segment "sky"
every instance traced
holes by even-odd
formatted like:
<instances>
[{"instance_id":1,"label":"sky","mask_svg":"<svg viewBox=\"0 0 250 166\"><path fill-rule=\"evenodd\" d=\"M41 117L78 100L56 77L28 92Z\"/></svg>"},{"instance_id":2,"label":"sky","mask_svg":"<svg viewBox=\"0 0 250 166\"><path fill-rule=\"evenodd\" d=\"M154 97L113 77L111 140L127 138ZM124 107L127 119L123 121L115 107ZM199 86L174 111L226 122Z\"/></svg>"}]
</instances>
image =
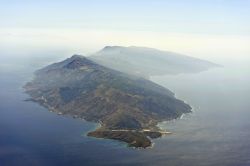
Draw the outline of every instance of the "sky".
<instances>
[{"instance_id":1,"label":"sky","mask_svg":"<svg viewBox=\"0 0 250 166\"><path fill-rule=\"evenodd\" d=\"M88 54L96 51L107 45L118 45L129 46L133 45L151 47L188 54L201 58L206 57L215 58L221 55L225 56L236 57L240 55L243 57L248 57L250 52L249 48L250 38L250 0L35 0L10 0L6 1L0 0L0 54L11 54L11 50L21 50L18 52L27 52L43 50L63 49L68 53L73 53Z\"/></svg>"}]
</instances>

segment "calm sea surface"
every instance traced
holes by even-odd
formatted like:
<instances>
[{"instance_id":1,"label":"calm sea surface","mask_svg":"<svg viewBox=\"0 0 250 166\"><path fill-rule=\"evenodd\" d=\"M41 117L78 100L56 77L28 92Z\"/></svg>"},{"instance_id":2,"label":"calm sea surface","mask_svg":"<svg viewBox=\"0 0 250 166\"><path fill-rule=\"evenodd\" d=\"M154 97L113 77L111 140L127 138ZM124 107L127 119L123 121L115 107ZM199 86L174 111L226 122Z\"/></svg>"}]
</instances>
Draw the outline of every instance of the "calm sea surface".
<instances>
[{"instance_id":1,"label":"calm sea surface","mask_svg":"<svg viewBox=\"0 0 250 166\"><path fill-rule=\"evenodd\" d=\"M0 166L71 166L115 165L174 166L250 166L250 72L249 67L244 65L239 67L230 65L195 74L183 74L175 76L161 76L153 77L150 79L164 86L176 93L177 98L184 100L193 107L193 113L186 115L181 119L159 124L174 134L155 140L154 148L142 150L127 148L125 144L117 141L90 138L85 136L88 131L95 128L96 124L91 123L69 117L62 116L52 113L35 103L23 101L29 97L23 91L22 87L32 76L32 72L38 67L30 65L20 65L18 69L14 70L10 70L11 66L3 65L0 69ZM16 61L14 65L19 65Z\"/></svg>"}]
</instances>

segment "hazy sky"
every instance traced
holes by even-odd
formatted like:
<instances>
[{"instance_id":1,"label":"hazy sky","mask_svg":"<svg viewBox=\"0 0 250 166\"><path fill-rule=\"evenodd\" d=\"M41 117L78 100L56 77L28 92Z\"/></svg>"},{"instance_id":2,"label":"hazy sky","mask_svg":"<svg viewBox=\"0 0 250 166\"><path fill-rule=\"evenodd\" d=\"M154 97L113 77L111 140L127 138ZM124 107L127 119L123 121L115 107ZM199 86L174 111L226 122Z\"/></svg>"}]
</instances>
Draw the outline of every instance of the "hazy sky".
<instances>
[{"instance_id":1,"label":"hazy sky","mask_svg":"<svg viewBox=\"0 0 250 166\"><path fill-rule=\"evenodd\" d=\"M250 24L250 0L39 0L0 0L0 51L3 52L11 48L29 50L29 49L58 48L68 49L69 52L86 53L98 50L106 45L135 45L153 47L178 52L191 54L202 57L202 54L209 50L209 55L214 56L226 50L233 56L236 52L240 52L246 56L250 52L249 48Z\"/></svg>"}]
</instances>

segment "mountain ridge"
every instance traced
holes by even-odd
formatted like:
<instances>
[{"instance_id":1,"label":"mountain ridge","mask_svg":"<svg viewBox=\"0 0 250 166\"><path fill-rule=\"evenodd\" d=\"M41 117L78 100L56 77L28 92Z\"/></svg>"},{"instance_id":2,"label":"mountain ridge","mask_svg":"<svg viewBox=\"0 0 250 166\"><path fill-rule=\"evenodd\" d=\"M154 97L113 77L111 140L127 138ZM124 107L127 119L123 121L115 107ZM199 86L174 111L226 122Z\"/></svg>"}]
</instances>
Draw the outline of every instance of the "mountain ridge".
<instances>
[{"instance_id":1,"label":"mountain ridge","mask_svg":"<svg viewBox=\"0 0 250 166\"><path fill-rule=\"evenodd\" d=\"M190 73L194 73L204 71L214 67L220 67L220 65L204 60L181 54L168 51L164 51L153 48L133 46L128 47L118 46L107 46L95 53L90 55L89 58L94 61L104 66L126 73L142 76L147 78L151 76L171 74Z\"/></svg>"}]
</instances>

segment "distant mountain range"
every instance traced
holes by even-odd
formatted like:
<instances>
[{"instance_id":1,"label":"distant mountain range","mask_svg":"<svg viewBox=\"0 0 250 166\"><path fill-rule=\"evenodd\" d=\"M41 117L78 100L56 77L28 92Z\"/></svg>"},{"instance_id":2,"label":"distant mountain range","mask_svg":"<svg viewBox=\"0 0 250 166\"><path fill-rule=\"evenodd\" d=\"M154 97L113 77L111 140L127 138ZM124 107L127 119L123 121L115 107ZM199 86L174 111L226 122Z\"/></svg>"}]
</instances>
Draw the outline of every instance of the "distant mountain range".
<instances>
[{"instance_id":1,"label":"distant mountain range","mask_svg":"<svg viewBox=\"0 0 250 166\"><path fill-rule=\"evenodd\" d=\"M214 67L219 67L220 65L204 60L176 53L165 51L163 51L151 48L142 47L138 47L130 46L132 47L112 46L107 46L96 53L91 55L89 58L94 61L102 65L122 72L146 77L158 75L174 74L185 73L192 73L204 71Z\"/></svg>"},{"instance_id":2,"label":"distant mountain range","mask_svg":"<svg viewBox=\"0 0 250 166\"><path fill-rule=\"evenodd\" d=\"M27 93L31 96L31 100L39 103L50 110L59 114L67 114L77 118L83 118L88 121L96 122L101 124L100 128L88 133L88 135L100 138L114 139L126 142L129 146L140 147L146 147L151 146L151 139L159 137L166 132L161 130L157 127L157 123L166 120L174 119L180 117L183 113L187 113L191 112L191 107L182 101L175 98L173 93L167 89L141 77L139 77L107 68L83 56L75 55L63 61L52 64L35 72L35 78L24 86ZM131 65L135 67L138 63L138 70L130 69L128 73L139 70L143 72L147 71L142 68L149 64L150 59L155 63L159 63L163 65L167 59L162 57L162 61L154 57L153 52L160 52L152 49L146 49L150 53L145 53L145 48L136 48L132 47L128 48L120 47L107 47L91 58L97 61L97 57L104 57L105 61L117 54L116 58L112 60L112 64L118 68L120 63L124 68L130 66L130 62L135 61ZM152 64L147 70L153 73L160 70L155 66L156 70L153 70ZM135 54L135 51L139 53L131 58L127 55ZM140 57L142 51L147 58ZM179 59L186 59L191 63L189 59L183 57ZM121 62L128 59L127 64ZM163 56L157 54L156 57ZM116 61L119 64L115 65Z\"/></svg>"}]
</instances>

